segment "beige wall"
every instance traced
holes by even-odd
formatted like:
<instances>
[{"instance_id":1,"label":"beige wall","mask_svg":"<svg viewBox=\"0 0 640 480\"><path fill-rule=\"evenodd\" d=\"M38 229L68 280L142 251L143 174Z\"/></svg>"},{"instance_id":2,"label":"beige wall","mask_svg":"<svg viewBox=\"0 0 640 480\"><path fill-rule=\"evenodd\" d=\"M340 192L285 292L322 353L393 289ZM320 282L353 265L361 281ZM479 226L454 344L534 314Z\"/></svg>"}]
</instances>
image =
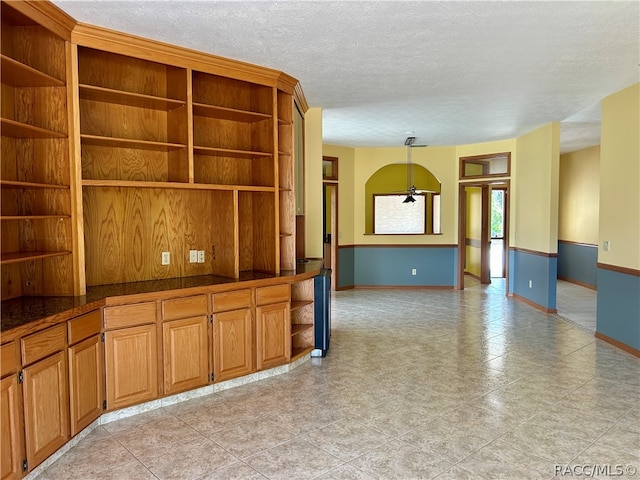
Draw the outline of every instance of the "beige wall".
<instances>
[{"instance_id":1,"label":"beige wall","mask_svg":"<svg viewBox=\"0 0 640 480\"><path fill-rule=\"evenodd\" d=\"M598 261L607 264L636 269L640 269L640 248L638 243L640 236L640 83L605 98L602 103L602 118L600 172L599 248ZM604 252L602 246L604 241L610 241L610 252Z\"/></svg>"},{"instance_id":2,"label":"beige wall","mask_svg":"<svg viewBox=\"0 0 640 480\"><path fill-rule=\"evenodd\" d=\"M561 155L559 169L558 239L566 241L598 245L600 181L600 145L589 148Z\"/></svg>"},{"instance_id":3,"label":"beige wall","mask_svg":"<svg viewBox=\"0 0 640 480\"><path fill-rule=\"evenodd\" d=\"M511 224L513 233L511 244L517 247L548 253L557 253L559 153L559 123L555 122L543 126L528 134L519 137L516 141L517 158L515 168L512 162L512 183Z\"/></svg>"},{"instance_id":4,"label":"beige wall","mask_svg":"<svg viewBox=\"0 0 640 480\"><path fill-rule=\"evenodd\" d=\"M318 108L310 108L305 115L305 216L306 258L323 258L323 227L322 194L322 110Z\"/></svg>"}]
</instances>

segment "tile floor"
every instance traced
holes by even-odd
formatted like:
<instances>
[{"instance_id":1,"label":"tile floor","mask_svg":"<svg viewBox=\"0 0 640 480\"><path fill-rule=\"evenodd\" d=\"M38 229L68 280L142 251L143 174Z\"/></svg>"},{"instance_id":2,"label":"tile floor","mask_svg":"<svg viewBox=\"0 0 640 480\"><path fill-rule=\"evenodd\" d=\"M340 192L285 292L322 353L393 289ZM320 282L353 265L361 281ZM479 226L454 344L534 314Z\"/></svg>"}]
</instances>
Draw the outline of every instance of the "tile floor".
<instances>
[{"instance_id":1,"label":"tile floor","mask_svg":"<svg viewBox=\"0 0 640 480\"><path fill-rule=\"evenodd\" d=\"M593 338L592 334L554 315L546 315L506 296L498 283L487 287L471 282L464 291L408 290L354 290L337 292L333 299L333 332L331 349L325 359L314 359L286 374L99 426L40 475L37 480L106 479L431 479L483 479L640 478L629 473L640 467L640 359ZM617 468L630 468L619 477Z\"/></svg>"},{"instance_id":2,"label":"tile floor","mask_svg":"<svg viewBox=\"0 0 640 480\"><path fill-rule=\"evenodd\" d=\"M596 290L589 289L566 281L557 280L556 298L557 308L558 314L576 325L590 332L596 332L596 322L597 294Z\"/></svg>"}]
</instances>

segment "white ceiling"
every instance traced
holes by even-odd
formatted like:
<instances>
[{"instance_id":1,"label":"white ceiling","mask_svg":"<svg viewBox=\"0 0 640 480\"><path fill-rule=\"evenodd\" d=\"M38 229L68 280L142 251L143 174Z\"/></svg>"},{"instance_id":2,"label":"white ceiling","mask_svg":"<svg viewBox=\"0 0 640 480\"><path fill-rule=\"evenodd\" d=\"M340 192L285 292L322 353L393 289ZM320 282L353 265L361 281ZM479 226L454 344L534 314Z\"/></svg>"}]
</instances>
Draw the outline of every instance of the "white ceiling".
<instances>
[{"instance_id":1,"label":"white ceiling","mask_svg":"<svg viewBox=\"0 0 640 480\"><path fill-rule=\"evenodd\" d=\"M216 0L148 1L55 0L55 4L79 21L281 70L299 79L309 106L323 108L323 143L347 146L403 146L406 136L417 136L417 142L433 145L458 145L517 137L551 121L561 121L561 151L565 152L600 144L600 99L639 81L640 41L640 1L271 1Z\"/></svg>"}]
</instances>

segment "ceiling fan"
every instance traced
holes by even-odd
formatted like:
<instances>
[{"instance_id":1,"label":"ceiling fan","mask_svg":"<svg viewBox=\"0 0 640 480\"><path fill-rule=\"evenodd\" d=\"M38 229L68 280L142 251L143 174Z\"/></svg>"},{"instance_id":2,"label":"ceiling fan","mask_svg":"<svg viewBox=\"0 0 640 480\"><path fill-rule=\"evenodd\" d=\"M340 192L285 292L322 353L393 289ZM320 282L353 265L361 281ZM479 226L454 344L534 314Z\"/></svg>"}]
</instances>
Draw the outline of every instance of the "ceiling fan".
<instances>
[{"instance_id":1,"label":"ceiling fan","mask_svg":"<svg viewBox=\"0 0 640 480\"><path fill-rule=\"evenodd\" d=\"M428 145L416 145L415 143L416 137L407 137L404 144L407 148L407 188L405 192L407 196L402 203L412 203L417 200L413 197L419 193L424 193L428 191L422 190L418 190L415 185L414 176L414 170L412 162L412 148L419 147L425 147Z\"/></svg>"}]
</instances>

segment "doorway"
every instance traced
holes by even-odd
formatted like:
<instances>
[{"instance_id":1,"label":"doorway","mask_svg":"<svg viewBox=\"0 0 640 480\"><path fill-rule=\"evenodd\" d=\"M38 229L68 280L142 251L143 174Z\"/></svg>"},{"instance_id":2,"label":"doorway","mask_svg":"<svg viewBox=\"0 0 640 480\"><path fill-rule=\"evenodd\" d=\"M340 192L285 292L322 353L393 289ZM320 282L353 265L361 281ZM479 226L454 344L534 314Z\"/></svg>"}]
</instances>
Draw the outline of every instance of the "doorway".
<instances>
[{"instance_id":1,"label":"doorway","mask_svg":"<svg viewBox=\"0 0 640 480\"><path fill-rule=\"evenodd\" d=\"M335 291L337 286L338 256L338 186L337 182L323 181L323 267L331 269L331 290Z\"/></svg>"},{"instance_id":2,"label":"doorway","mask_svg":"<svg viewBox=\"0 0 640 480\"><path fill-rule=\"evenodd\" d=\"M509 182L480 181L459 184L458 261L458 289L464 289L464 275L469 275L479 280L481 284L491 284L491 278L506 278L508 274L509 188ZM508 289L508 282L504 281L506 294Z\"/></svg>"},{"instance_id":3,"label":"doorway","mask_svg":"<svg viewBox=\"0 0 640 480\"><path fill-rule=\"evenodd\" d=\"M491 192L490 223L490 278L506 278L506 264L505 231L505 207L506 189L503 187L492 187Z\"/></svg>"}]
</instances>

